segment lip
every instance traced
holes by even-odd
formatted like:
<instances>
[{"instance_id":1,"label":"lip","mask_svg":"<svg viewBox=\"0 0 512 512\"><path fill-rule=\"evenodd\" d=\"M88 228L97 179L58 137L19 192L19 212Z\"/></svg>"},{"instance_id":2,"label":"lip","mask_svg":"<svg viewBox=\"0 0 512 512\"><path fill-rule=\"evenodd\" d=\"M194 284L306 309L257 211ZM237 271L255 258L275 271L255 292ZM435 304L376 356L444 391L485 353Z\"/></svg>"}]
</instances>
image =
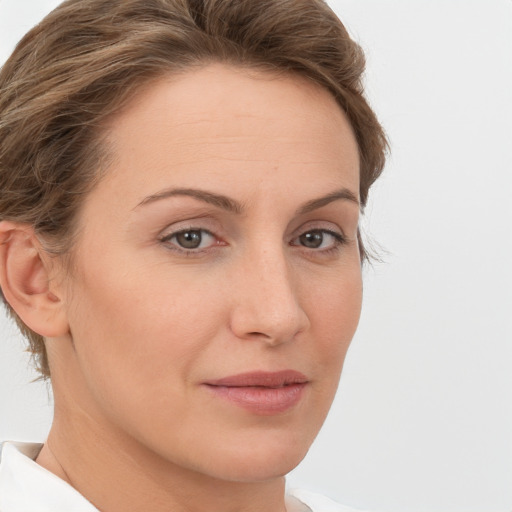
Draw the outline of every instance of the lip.
<instances>
[{"instance_id":1,"label":"lip","mask_svg":"<svg viewBox=\"0 0 512 512\"><path fill-rule=\"evenodd\" d=\"M218 397L226 400L237 406L256 414L263 415L269 415L283 413L298 404L309 381L306 376L296 370L283 370L285 371L272 372L258 371L239 374L205 382L204 386L211 392Z\"/></svg>"}]
</instances>

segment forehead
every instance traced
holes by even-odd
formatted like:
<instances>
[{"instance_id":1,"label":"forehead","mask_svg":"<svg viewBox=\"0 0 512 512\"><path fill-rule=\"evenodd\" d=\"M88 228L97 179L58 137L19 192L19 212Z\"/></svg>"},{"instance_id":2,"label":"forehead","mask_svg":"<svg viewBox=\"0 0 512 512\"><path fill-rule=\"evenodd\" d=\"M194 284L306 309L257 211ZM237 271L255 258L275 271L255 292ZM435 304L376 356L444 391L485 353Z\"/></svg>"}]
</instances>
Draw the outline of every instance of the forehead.
<instances>
[{"instance_id":1,"label":"forehead","mask_svg":"<svg viewBox=\"0 0 512 512\"><path fill-rule=\"evenodd\" d=\"M107 126L108 140L115 156L109 173L111 180L118 176L121 187L133 186L142 195L150 180L153 187L167 186L169 179L184 179L183 186L196 186L194 175L201 181L207 176L215 178L220 186L227 184L233 187L233 178L245 180L259 176L260 182L266 178L276 180L276 170L283 170L283 178L288 181L291 175L298 180L315 168L319 181L324 174L329 180L342 176L351 183L342 183L358 192L359 158L357 144L348 120L332 95L322 87L300 76L269 73L265 71L214 64L178 75L165 76L145 86Z\"/></svg>"}]
</instances>

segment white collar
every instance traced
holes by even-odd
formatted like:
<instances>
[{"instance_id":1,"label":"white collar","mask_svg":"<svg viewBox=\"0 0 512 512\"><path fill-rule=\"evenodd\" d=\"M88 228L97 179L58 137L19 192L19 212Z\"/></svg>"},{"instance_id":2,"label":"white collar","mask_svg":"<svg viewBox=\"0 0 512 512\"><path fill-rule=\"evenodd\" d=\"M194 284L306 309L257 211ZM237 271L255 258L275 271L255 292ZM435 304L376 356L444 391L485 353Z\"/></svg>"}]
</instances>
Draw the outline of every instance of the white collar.
<instances>
[{"instance_id":1,"label":"white collar","mask_svg":"<svg viewBox=\"0 0 512 512\"><path fill-rule=\"evenodd\" d=\"M38 443L25 443L5 442L0 447L0 512L100 512L77 491L63 480L34 462L43 445ZM353 509L344 507L322 496L302 490L293 490L288 492L286 505L289 512L357 512Z\"/></svg>"},{"instance_id":2,"label":"white collar","mask_svg":"<svg viewBox=\"0 0 512 512\"><path fill-rule=\"evenodd\" d=\"M42 447L42 444L30 443L19 443L7 442L2 445L0 465L0 511L5 512L98 512L98 510L72 487L52 473L43 468L34 461Z\"/></svg>"}]
</instances>

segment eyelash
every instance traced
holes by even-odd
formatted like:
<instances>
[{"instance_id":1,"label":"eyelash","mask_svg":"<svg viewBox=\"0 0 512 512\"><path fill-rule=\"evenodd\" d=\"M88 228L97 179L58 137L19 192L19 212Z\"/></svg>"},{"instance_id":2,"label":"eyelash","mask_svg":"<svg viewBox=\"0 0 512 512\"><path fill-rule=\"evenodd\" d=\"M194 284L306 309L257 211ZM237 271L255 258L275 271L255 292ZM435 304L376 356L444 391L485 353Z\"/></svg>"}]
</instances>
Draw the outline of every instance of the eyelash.
<instances>
[{"instance_id":1,"label":"eyelash","mask_svg":"<svg viewBox=\"0 0 512 512\"><path fill-rule=\"evenodd\" d=\"M189 228L180 230L166 235L160 238L160 242L165 244L173 250L187 256L199 256L216 246L227 245L219 241L217 237L210 231L203 228L191 227ZM348 242L344 235L331 230L319 228L312 228L295 237L290 243L291 246L298 246L308 251L310 250L315 253L327 256L340 250ZM174 238L187 233L198 233L209 235L217 241L213 244L201 249L197 248L189 249L182 247L176 243L170 243ZM334 238L334 242L331 247L324 249L309 248L299 244L295 244L294 242L304 236L312 233L321 233L323 236L328 235Z\"/></svg>"},{"instance_id":2,"label":"eyelash","mask_svg":"<svg viewBox=\"0 0 512 512\"><path fill-rule=\"evenodd\" d=\"M342 247L347 244L347 240L344 235L334 231L326 229L318 228L314 228L307 230L300 235L294 238L294 240L298 240L303 236L314 233L321 233L323 236L328 235L334 239L334 243L329 247L325 249L313 249L303 246L302 247L307 250L310 249L316 253L327 256L339 251Z\"/></svg>"},{"instance_id":3,"label":"eyelash","mask_svg":"<svg viewBox=\"0 0 512 512\"><path fill-rule=\"evenodd\" d=\"M189 227L191 228L182 229L178 231L168 234L160 238L160 242L166 244L169 248L186 256L197 256L202 254L209 249L213 247L221 245L225 245L218 242L217 237L210 231L206 229L202 228L194 227ZM208 247L201 249L194 248L190 249L185 248L180 246L176 243L170 243L173 239L181 235L188 233L197 233L197 232L201 233L201 237L205 234L212 237L216 242Z\"/></svg>"}]
</instances>

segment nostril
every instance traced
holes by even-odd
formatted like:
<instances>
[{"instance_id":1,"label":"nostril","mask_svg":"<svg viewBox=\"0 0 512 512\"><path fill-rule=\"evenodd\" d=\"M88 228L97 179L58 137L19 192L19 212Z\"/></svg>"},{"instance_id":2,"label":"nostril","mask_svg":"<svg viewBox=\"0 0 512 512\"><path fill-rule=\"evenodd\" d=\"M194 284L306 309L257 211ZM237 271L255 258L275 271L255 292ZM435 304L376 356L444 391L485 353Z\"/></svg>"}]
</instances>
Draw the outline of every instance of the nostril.
<instances>
[{"instance_id":1,"label":"nostril","mask_svg":"<svg viewBox=\"0 0 512 512\"><path fill-rule=\"evenodd\" d=\"M237 294L236 300L231 308L229 321L231 331L240 339L252 340L274 345L288 342L296 339L297 335L307 330L309 322L306 314L294 291L293 283L288 279L283 279L284 272L277 276L267 275L263 280L259 275L256 283L251 286L247 286Z\"/></svg>"}]
</instances>

